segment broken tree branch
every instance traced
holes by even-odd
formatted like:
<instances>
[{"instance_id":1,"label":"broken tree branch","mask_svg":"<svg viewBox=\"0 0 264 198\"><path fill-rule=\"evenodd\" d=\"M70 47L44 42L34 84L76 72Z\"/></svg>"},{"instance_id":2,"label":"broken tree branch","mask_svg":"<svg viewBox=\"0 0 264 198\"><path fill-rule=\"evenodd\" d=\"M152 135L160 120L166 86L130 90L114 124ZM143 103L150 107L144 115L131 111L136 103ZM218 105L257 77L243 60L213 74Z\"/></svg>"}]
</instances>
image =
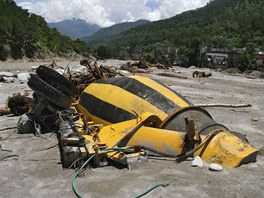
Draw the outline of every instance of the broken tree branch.
<instances>
[{"instance_id":1,"label":"broken tree branch","mask_svg":"<svg viewBox=\"0 0 264 198\"><path fill-rule=\"evenodd\" d=\"M1 128L0 131L4 131L12 129L16 129L18 127L16 126L9 126L11 127Z\"/></svg>"},{"instance_id":2,"label":"broken tree branch","mask_svg":"<svg viewBox=\"0 0 264 198\"><path fill-rule=\"evenodd\" d=\"M0 110L0 117L2 115L6 115L11 113L10 109L5 107L1 107Z\"/></svg>"},{"instance_id":3,"label":"broken tree branch","mask_svg":"<svg viewBox=\"0 0 264 198\"><path fill-rule=\"evenodd\" d=\"M252 105L250 104L225 104L217 103L213 103L211 104L197 104L193 106L198 107L220 107L235 108L239 108L248 107L252 107Z\"/></svg>"},{"instance_id":4,"label":"broken tree branch","mask_svg":"<svg viewBox=\"0 0 264 198\"><path fill-rule=\"evenodd\" d=\"M186 77L181 75L177 75L173 73L157 73L156 75L168 77L178 78L183 79L189 79Z\"/></svg>"}]
</instances>

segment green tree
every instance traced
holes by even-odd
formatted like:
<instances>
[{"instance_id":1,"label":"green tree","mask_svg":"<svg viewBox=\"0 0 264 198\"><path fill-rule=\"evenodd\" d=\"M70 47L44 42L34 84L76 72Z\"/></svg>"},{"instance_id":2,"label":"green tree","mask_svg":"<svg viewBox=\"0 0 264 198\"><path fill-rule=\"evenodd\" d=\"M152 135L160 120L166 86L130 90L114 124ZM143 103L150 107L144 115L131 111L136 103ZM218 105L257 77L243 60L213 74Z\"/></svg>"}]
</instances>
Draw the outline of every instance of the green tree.
<instances>
[{"instance_id":1,"label":"green tree","mask_svg":"<svg viewBox=\"0 0 264 198\"><path fill-rule=\"evenodd\" d=\"M39 55L39 53L46 51L50 51L58 55L72 51L74 51L85 54L87 49L84 43L78 42L80 41L75 42L71 40L67 37L63 36L57 31L49 28L46 22L43 17L31 13L17 6L15 2L11 0L0 0L0 42L0 47L3 51L0 56L0 60L5 60L9 55L15 59L23 58L25 56L32 58Z\"/></svg>"},{"instance_id":2,"label":"green tree","mask_svg":"<svg viewBox=\"0 0 264 198\"><path fill-rule=\"evenodd\" d=\"M264 27L263 23L264 19L264 0L211 0L205 7L191 11L185 12L174 17L167 19L150 23L130 29L120 34L114 36L110 36L97 42L93 43L97 49L98 43L112 47L116 49L120 49L120 51L115 51L114 55L119 58L121 54L126 54L127 57L132 54L138 53L142 56L155 50L157 46L165 45L180 48L182 59L187 64L198 64L197 62L200 46L205 46L216 48L227 48L231 49L236 48L242 48L247 47L248 43L253 43L257 48L264 49ZM199 41L199 45L195 44L194 40Z\"/></svg>"},{"instance_id":3,"label":"green tree","mask_svg":"<svg viewBox=\"0 0 264 198\"><path fill-rule=\"evenodd\" d=\"M111 48L105 45L100 45L100 47L99 45L95 51L98 58L103 59L111 58L112 54L112 52Z\"/></svg>"},{"instance_id":4,"label":"green tree","mask_svg":"<svg viewBox=\"0 0 264 198\"><path fill-rule=\"evenodd\" d=\"M144 53L143 58L145 61L152 63L154 62L154 58L155 58L153 53Z\"/></svg>"}]
</instances>

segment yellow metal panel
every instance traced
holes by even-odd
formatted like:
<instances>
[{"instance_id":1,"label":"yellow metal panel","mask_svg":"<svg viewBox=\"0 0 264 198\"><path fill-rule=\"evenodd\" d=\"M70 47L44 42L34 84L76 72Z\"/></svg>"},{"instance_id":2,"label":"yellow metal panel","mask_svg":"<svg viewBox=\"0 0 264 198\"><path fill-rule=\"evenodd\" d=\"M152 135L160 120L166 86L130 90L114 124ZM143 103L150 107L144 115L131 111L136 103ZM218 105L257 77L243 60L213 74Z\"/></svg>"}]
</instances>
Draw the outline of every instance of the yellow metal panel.
<instances>
[{"instance_id":1,"label":"yellow metal panel","mask_svg":"<svg viewBox=\"0 0 264 198\"><path fill-rule=\"evenodd\" d=\"M253 147L249 144L244 142L240 139L234 135L229 132L225 131L216 135L209 143L210 144L205 145L196 152L195 155L198 155L203 159L207 161L212 163L216 163L226 167L230 167L230 168L239 166L243 163L252 162L252 158L253 160L257 154L258 150Z\"/></svg>"},{"instance_id":2,"label":"yellow metal panel","mask_svg":"<svg viewBox=\"0 0 264 198\"><path fill-rule=\"evenodd\" d=\"M137 146L162 154L166 156L170 156L175 157L183 153L184 149L184 141L185 133L155 128L147 127L143 126L134 134L127 144L127 146Z\"/></svg>"},{"instance_id":3,"label":"yellow metal panel","mask_svg":"<svg viewBox=\"0 0 264 198\"><path fill-rule=\"evenodd\" d=\"M136 79L138 81L150 87L166 97L167 98L169 99L177 105L181 107L190 106L189 104L184 101L184 100L179 97L172 91L158 83L146 77L140 76L127 76L130 78Z\"/></svg>"},{"instance_id":4,"label":"yellow metal panel","mask_svg":"<svg viewBox=\"0 0 264 198\"><path fill-rule=\"evenodd\" d=\"M109 148L121 145L124 146L135 146L149 150L151 150L162 155L175 157L187 151L184 148L184 141L186 133L162 129L151 127L147 127L151 122L156 123L154 126L159 125L161 121L158 117L150 113L145 113L136 119L105 126L99 132L100 141L104 143ZM211 163L216 163L229 168L237 167L246 163L255 161L258 150L249 144L243 141L234 135L227 131L220 131L194 154L199 155L202 159ZM91 146L94 144L92 136L84 135L87 141L90 142ZM203 142L211 135L210 134L207 136L201 136ZM90 150L89 152L92 152L92 148Z\"/></svg>"},{"instance_id":5,"label":"yellow metal panel","mask_svg":"<svg viewBox=\"0 0 264 198\"><path fill-rule=\"evenodd\" d=\"M156 115L162 119L164 119L167 115L166 113L154 106L147 101L125 90L115 86L108 84L103 84L91 83L84 91L102 100L115 106L125 110L133 114L135 113L133 111L140 115L145 112L151 112Z\"/></svg>"},{"instance_id":6,"label":"yellow metal panel","mask_svg":"<svg viewBox=\"0 0 264 198\"><path fill-rule=\"evenodd\" d=\"M122 146L136 146L145 148L167 156L176 156L182 154L184 146L184 140L185 134L180 132L170 131L162 129L155 128L143 126L141 124L145 124L149 123L153 121L158 122L162 122L157 117L149 113L143 113L140 117L136 119L123 122L116 124L109 125L102 128L99 133L100 140L106 144L108 148L116 146L123 142L125 138L129 136L128 143ZM85 135L84 137L88 139ZM159 123L156 124L159 125Z\"/></svg>"},{"instance_id":7,"label":"yellow metal panel","mask_svg":"<svg viewBox=\"0 0 264 198\"><path fill-rule=\"evenodd\" d=\"M107 143L106 144L108 148L110 148L115 146L127 136L128 134L136 132L134 133L136 133L138 129L138 128L142 127L140 125L143 121L145 125L145 123L146 119L148 122L151 122L151 120L161 122L158 117L155 116L150 113L143 113L139 118L123 122L106 126L101 129L99 135L101 142Z\"/></svg>"}]
</instances>

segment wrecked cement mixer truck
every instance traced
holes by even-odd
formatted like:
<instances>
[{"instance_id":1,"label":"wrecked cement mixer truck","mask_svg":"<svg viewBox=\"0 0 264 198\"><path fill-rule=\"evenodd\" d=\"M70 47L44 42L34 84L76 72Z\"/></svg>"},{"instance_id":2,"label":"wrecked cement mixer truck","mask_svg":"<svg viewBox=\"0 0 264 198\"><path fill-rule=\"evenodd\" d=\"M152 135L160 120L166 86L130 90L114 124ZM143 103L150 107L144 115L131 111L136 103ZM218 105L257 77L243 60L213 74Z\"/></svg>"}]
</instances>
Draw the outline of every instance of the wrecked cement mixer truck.
<instances>
[{"instance_id":1,"label":"wrecked cement mixer truck","mask_svg":"<svg viewBox=\"0 0 264 198\"><path fill-rule=\"evenodd\" d=\"M128 166L132 163L143 161L150 154L175 158L179 161L195 156L199 156L206 161L219 164L226 167L237 167L243 164L256 161L258 150L251 145L241 134L233 132L223 125L216 122L206 110L195 106L181 95L158 82L146 77L140 76L117 77L98 80L88 85L81 94L77 94L76 88L67 78L50 68L41 65L36 71L36 75L32 75L28 83L29 87L34 90L34 102L32 111L23 116L18 125L21 131L27 130L29 125L39 134L53 130L57 131L62 163L64 168L75 166L80 167L87 159L94 158L88 161L97 167L110 160Z\"/></svg>"}]
</instances>

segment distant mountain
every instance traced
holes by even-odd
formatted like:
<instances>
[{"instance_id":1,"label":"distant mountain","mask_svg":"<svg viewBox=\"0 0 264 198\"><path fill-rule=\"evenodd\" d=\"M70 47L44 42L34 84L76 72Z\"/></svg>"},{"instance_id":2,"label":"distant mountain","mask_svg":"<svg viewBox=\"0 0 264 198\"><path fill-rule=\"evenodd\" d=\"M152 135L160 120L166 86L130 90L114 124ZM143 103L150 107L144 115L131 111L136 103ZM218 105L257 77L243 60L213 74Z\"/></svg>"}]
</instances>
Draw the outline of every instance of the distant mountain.
<instances>
[{"instance_id":1,"label":"distant mountain","mask_svg":"<svg viewBox=\"0 0 264 198\"><path fill-rule=\"evenodd\" d=\"M0 0L0 44L0 61L4 61L8 59L21 59L25 57L32 59L36 58L41 59L54 56L53 55L63 56L67 54L73 54L73 52L80 54L83 54L87 52L87 49L83 42L77 41L73 41L67 37L62 35L56 30L49 28L46 22L43 17L37 15L29 12L17 6L15 2L11 0Z\"/></svg>"},{"instance_id":2,"label":"distant mountain","mask_svg":"<svg viewBox=\"0 0 264 198\"><path fill-rule=\"evenodd\" d=\"M48 23L48 26L51 28L55 28L62 34L70 37L71 39L76 40L76 39L91 35L100 29L102 28L95 24L90 24L85 21L86 20L77 19L73 19L71 20L66 20L54 23Z\"/></svg>"},{"instance_id":3,"label":"distant mountain","mask_svg":"<svg viewBox=\"0 0 264 198\"><path fill-rule=\"evenodd\" d=\"M103 28L99 30L92 35L87 37L82 38L81 40L88 44L92 44L97 43L95 44L107 42L108 38L113 37L111 36L117 35L126 31L133 28L150 23L150 21L146 20L137 20L139 21L131 22L126 22L118 24L105 28Z\"/></svg>"}]
</instances>

